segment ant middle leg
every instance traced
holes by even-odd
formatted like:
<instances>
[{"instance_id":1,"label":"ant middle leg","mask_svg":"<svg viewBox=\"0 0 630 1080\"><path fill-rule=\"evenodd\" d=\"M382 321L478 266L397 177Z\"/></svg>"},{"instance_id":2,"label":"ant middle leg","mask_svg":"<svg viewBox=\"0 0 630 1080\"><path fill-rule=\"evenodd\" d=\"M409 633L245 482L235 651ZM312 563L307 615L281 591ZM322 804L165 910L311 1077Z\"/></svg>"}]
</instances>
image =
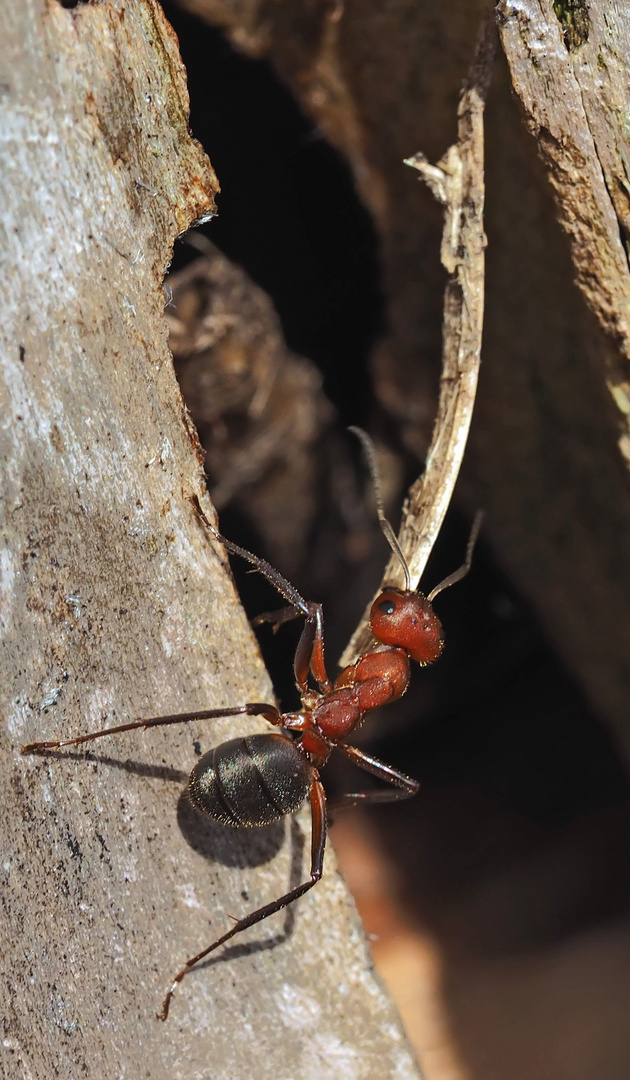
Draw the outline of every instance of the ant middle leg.
<instances>
[{"instance_id":1,"label":"ant middle leg","mask_svg":"<svg viewBox=\"0 0 630 1080\"><path fill-rule=\"evenodd\" d=\"M309 879L274 901L257 909L249 915L237 921L231 929L189 960L175 977L166 994L159 1017L164 1021L168 1018L170 1003L178 986L193 967L207 956L240 932L258 923L289 905L313 887L321 879L326 835L326 799L323 786L315 773L310 791L312 829L311 842L311 869Z\"/></svg>"},{"instance_id":2,"label":"ant middle leg","mask_svg":"<svg viewBox=\"0 0 630 1080\"><path fill-rule=\"evenodd\" d=\"M416 795L420 787L419 782L407 776L391 766L367 754L355 747L341 742L335 748L342 752L360 768L392 785L389 789L382 789L364 792L342 794L335 802L331 809L336 810L352 806L396 802Z\"/></svg>"},{"instance_id":3,"label":"ant middle leg","mask_svg":"<svg viewBox=\"0 0 630 1080\"><path fill-rule=\"evenodd\" d=\"M330 802L330 813L333 814L340 810L361 805L386 804L401 801L410 797L415 793L396 788L344 793Z\"/></svg>"}]
</instances>

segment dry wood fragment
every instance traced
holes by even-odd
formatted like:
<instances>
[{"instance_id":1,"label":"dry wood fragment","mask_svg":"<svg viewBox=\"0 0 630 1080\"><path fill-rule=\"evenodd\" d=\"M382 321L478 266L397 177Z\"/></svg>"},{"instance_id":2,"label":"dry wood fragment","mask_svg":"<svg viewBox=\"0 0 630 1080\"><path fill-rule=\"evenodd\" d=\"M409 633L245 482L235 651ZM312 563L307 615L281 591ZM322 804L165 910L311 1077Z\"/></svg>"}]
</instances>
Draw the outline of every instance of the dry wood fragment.
<instances>
[{"instance_id":1,"label":"dry wood fragment","mask_svg":"<svg viewBox=\"0 0 630 1080\"><path fill-rule=\"evenodd\" d=\"M458 106L458 139L436 166L430 166L423 154L417 154L406 162L418 170L436 198L445 208L441 258L448 275L444 301L443 354L438 412L424 472L411 488L404 507L398 541L409 565L412 589L417 587L448 507L462 461L473 411L480 361L484 303L484 251L486 242L483 223L484 187L483 115L495 51L495 30L492 20L485 19L480 33L475 56ZM341 659L341 665L350 664L367 646L371 636L367 622L371 600L362 622ZM400 561L392 555L375 596L386 583L404 585Z\"/></svg>"}]
</instances>

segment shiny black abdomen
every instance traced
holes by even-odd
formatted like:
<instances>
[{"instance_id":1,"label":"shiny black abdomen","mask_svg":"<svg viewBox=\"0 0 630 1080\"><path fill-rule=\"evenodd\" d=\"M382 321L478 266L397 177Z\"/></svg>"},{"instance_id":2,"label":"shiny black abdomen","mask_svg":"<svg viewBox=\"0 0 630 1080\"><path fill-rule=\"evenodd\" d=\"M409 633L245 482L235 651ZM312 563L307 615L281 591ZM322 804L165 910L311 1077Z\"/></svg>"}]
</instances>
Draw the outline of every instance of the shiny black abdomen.
<instances>
[{"instance_id":1,"label":"shiny black abdomen","mask_svg":"<svg viewBox=\"0 0 630 1080\"><path fill-rule=\"evenodd\" d=\"M195 807L225 825L237 827L266 825L298 809L309 791L313 777L313 769L294 742L283 735L270 733L237 738L224 743L203 755L193 769L189 783L189 795Z\"/></svg>"}]
</instances>

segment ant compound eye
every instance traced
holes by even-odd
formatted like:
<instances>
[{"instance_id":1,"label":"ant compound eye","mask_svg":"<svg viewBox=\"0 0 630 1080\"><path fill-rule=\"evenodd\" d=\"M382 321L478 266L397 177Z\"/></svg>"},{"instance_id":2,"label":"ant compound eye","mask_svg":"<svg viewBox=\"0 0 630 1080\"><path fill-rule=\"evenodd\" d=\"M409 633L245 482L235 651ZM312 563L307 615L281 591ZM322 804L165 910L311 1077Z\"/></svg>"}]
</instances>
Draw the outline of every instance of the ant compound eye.
<instances>
[{"instance_id":1,"label":"ant compound eye","mask_svg":"<svg viewBox=\"0 0 630 1080\"><path fill-rule=\"evenodd\" d=\"M386 615L392 615L396 609L396 604L391 600L387 599L382 601L378 605L378 610L382 612Z\"/></svg>"}]
</instances>

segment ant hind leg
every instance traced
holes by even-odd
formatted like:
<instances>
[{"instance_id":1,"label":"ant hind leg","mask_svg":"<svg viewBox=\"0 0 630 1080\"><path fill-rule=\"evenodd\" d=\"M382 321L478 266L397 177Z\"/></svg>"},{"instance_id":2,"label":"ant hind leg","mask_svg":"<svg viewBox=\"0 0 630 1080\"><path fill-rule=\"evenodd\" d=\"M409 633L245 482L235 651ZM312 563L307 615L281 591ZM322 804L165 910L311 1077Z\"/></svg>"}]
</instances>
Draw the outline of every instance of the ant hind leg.
<instances>
[{"instance_id":1,"label":"ant hind leg","mask_svg":"<svg viewBox=\"0 0 630 1080\"><path fill-rule=\"evenodd\" d=\"M287 893L236 922L232 928L209 946L190 959L177 974L167 992L159 1016L164 1022L168 1017L171 1000L178 986L193 967L215 950L237 934L251 926L258 923L292 903L314 886L321 877L326 836L326 800L323 786L315 772L310 792L312 824L311 849L311 869L310 878Z\"/></svg>"}]
</instances>

